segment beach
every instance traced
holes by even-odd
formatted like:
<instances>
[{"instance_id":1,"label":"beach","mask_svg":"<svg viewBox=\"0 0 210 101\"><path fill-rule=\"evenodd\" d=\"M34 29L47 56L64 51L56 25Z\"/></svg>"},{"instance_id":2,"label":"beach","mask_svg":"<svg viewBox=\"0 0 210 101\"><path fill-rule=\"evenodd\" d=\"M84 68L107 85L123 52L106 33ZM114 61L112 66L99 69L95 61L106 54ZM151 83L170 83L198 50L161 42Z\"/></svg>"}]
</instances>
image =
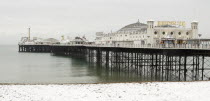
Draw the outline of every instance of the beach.
<instances>
[{"instance_id":1,"label":"beach","mask_svg":"<svg viewBox=\"0 0 210 101\"><path fill-rule=\"evenodd\" d=\"M210 81L202 81L200 82L155 82L133 83L117 83L95 84L66 84L60 85L62 84L36 85L11 85L13 84L5 85L0 85L0 101L76 101L110 101L108 100L117 101L206 101L210 98L209 93L210 95Z\"/></svg>"}]
</instances>

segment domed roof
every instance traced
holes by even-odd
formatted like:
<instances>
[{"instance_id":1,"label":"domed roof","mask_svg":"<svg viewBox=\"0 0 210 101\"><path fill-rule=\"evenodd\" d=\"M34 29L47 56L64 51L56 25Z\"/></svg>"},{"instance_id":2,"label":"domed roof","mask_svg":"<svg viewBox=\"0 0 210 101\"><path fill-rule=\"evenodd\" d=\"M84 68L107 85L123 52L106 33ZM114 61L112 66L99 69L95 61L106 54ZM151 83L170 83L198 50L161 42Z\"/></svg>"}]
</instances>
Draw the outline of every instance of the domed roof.
<instances>
[{"instance_id":1,"label":"domed roof","mask_svg":"<svg viewBox=\"0 0 210 101\"><path fill-rule=\"evenodd\" d=\"M131 24L127 25L119 30L120 31L142 31L143 29L143 31L147 29L147 24L141 23L138 21L138 22Z\"/></svg>"},{"instance_id":2,"label":"domed roof","mask_svg":"<svg viewBox=\"0 0 210 101\"><path fill-rule=\"evenodd\" d=\"M52 38L47 38L49 39L44 39L43 42L46 42L55 43L59 42L59 40Z\"/></svg>"}]
</instances>

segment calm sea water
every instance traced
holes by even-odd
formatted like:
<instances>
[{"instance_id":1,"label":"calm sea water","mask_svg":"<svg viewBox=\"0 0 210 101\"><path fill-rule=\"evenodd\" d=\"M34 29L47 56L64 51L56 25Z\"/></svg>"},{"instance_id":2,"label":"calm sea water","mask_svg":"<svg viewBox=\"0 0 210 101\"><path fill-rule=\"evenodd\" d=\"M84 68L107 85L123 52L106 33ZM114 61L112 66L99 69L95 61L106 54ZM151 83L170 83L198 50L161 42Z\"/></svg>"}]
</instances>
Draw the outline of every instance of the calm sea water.
<instances>
[{"instance_id":1,"label":"calm sea water","mask_svg":"<svg viewBox=\"0 0 210 101\"><path fill-rule=\"evenodd\" d=\"M28 83L32 84L43 83L99 83L104 82L102 83L113 82L121 82L140 81L140 79L135 75L128 74L124 73L111 72L95 66L91 66L85 61L81 59L77 59L69 57L53 56L49 54L51 53L19 53L18 50L18 46L0 46L0 83Z\"/></svg>"}]
</instances>

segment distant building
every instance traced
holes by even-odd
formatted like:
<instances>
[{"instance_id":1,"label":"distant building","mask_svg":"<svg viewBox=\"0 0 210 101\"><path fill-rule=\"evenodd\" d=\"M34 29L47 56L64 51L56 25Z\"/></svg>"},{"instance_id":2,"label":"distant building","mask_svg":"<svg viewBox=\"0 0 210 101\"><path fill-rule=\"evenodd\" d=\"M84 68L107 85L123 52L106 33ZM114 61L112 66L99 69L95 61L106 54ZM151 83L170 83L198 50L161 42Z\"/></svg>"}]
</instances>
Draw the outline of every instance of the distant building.
<instances>
[{"instance_id":1,"label":"distant building","mask_svg":"<svg viewBox=\"0 0 210 101\"><path fill-rule=\"evenodd\" d=\"M45 39L39 42L41 44L51 45L54 44L60 44L59 40L52 38L47 38L49 39ZM37 41L36 44L38 44Z\"/></svg>"},{"instance_id":2,"label":"distant building","mask_svg":"<svg viewBox=\"0 0 210 101\"><path fill-rule=\"evenodd\" d=\"M45 39L35 37L31 40L30 41L28 37L22 37L20 42L18 43L20 44L33 45L49 45L56 44L60 44L59 40L53 38L49 38Z\"/></svg>"},{"instance_id":3,"label":"distant building","mask_svg":"<svg viewBox=\"0 0 210 101\"><path fill-rule=\"evenodd\" d=\"M80 38L82 37L75 37L74 39L70 41L70 44L74 45L78 45L85 44L87 41L85 37Z\"/></svg>"},{"instance_id":4,"label":"distant building","mask_svg":"<svg viewBox=\"0 0 210 101\"><path fill-rule=\"evenodd\" d=\"M77 37L79 36L76 37L72 39L68 38L67 39L63 39L61 40L61 44L70 45L80 45L91 44L89 43L93 44L87 40L85 36L81 37Z\"/></svg>"},{"instance_id":5,"label":"distant building","mask_svg":"<svg viewBox=\"0 0 210 101\"><path fill-rule=\"evenodd\" d=\"M131 45L140 45L151 44L149 45L160 44L165 42L169 42L169 41L165 41L167 40L171 40L170 41L170 43L176 44L174 43L180 43L180 44L184 43L185 40L193 39L197 39L198 37L198 22L194 21L191 24L191 28L185 28L185 22L180 22L182 21L177 22L173 21L160 21L156 22L152 20L148 20L150 21L147 21L147 24L141 23L138 21L135 23L127 25L119 30L115 32L106 34L102 32L97 32L96 34L96 38L95 42L96 44L105 45L124 46L125 47Z\"/></svg>"},{"instance_id":6,"label":"distant building","mask_svg":"<svg viewBox=\"0 0 210 101\"><path fill-rule=\"evenodd\" d=\"M22 37L19 43L19 44L23 44L28 41L29 41L29 38L27 37Z\"/></svg>"}]
</instances>

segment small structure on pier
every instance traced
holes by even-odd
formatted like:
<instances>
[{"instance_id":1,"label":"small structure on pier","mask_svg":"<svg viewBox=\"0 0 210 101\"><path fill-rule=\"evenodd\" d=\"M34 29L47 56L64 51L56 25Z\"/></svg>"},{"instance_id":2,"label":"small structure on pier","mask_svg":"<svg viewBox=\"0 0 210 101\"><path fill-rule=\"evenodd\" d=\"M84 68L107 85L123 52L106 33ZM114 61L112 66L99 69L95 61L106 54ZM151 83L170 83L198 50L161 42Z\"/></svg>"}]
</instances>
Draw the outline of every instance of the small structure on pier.
<instances>
[{"instance_id":1,"label":"small structure on pier","mask_svg":"<svg viewBox=\"0 0 210 101\"><path fill-rule=\"evenodd\" d=\"M31 40L28 40L28 37L22 37L20 42L19 43L19 44L26 45L49 45L56 44L60 44L59 40L58 40L54 38L50 38L44 39L35 37Z\"/></svg>"},{"instance_id":2,"label":"small structure on pier","mask_svg":"<svg viewBox=\"0 0 210 101\"><path fill-rule=\"evenodd\" d=\"M60 43L57 39L53 38L49 38L45 39L41 38L33 37L33 39L31 39L31 31L30 33L31 29L32 28L28 28L28 37L22 37L19 43L19 45L49 45L56 44L60 44Z\"/></svg>"},{"instance_id":3,"label":"small structure on pier","mask_svg":"<svg viewBox=\"0 0 210 101\"><path fill-rule=\"evenodd\" d=\"M38 43L50 45L55 44L60 44L59 40L58 40L54 38L50 38L42 40Z\"/></svg>"},{"instance_id":4,"label":"small structure on pier","mask_svg":"<svg viewBox=\"0 0 210 101\"><path fill-rule=\"evenodd\" d=\"M93 42L91 42L87 40L85 36L81 37L78 36L72 39L70 38L64 39L63 37L63 41L62 39L60 43L64 45L91 45L95 43Z\"/></svg>"}]
</instances>

